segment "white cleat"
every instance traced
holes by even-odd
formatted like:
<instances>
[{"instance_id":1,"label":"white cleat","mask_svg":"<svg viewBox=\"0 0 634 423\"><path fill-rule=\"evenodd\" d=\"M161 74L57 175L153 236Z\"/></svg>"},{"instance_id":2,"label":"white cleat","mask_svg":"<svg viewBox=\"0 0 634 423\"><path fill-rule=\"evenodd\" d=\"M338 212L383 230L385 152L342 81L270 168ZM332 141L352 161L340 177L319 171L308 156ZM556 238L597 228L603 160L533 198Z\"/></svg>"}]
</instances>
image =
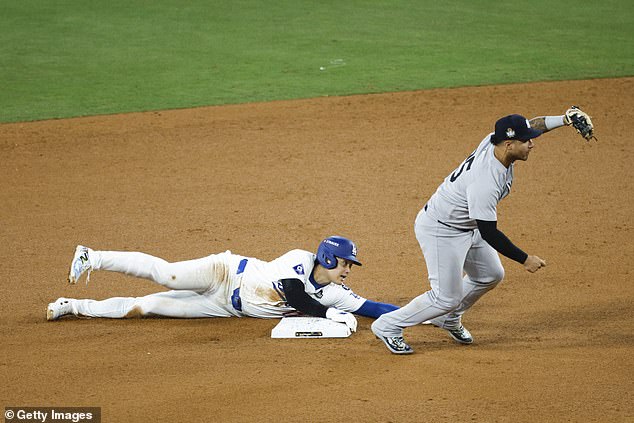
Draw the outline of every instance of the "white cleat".
<instances>
[{"instance_id":1,"label":"white cleat","mask_svg":"<svg viewBox=\"0 0 634 423\"><path fill-rule=\"evenodd\" d=\"M52 321L56 320L65 315L73 314L71 300L67 298L59 298L54 302L48 304L47 311L47 320Z\"/></svg>"},{"instance_id":2,"label":"white cleat","mask_svg":"<svg viewBox=\"0 0 634 423\"><path fill-rule=\"evenodd\" d=\"M90 277L90 273L92 269L92 265L90 261L90 255L93 251L89 248L79 245L77 247L71 264L68 279L69 284L75 284L84 272L88 272L87 276L86 283L88 283Z\"/></svg>"}]
</instances>

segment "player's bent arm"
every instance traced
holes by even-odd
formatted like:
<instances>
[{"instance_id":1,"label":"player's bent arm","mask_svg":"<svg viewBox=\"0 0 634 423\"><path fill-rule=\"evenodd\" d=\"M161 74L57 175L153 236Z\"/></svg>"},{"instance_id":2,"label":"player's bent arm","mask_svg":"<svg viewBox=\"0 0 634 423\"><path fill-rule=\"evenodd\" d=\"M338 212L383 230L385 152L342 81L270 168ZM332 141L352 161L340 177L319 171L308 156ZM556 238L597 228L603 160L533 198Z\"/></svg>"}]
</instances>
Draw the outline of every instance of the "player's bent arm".
<instances>
[{"instance_id":1,"label":"player's bent arm","mask_svg":"<svg viewBox=\"0 0 634 423\"><path fill-rule=\"evenodd\" d=\"M384 314L395 310L400 307L387 303L375 302L370 300L366 300L359 309L358 309L352 313L366 317L377 318Z\"/></svg>"},{"instance_id":2,"label":"player's bent arm","mask_svg":"<svg viewBox=\"0 0 634 423\"><path fill-rule=\"evenodd\" d=\"M490 221L476 220L479 229L483 239L501 254L518 262L524 265L524 268L531 273L534 273L542 267L546 266L546 262L537 256L527 254L513 244L502 232L497 229L497 221Z\"/></svg>"},{"instance_id":3,"label":"player's bent arm","mask_svg":"<svg viewBox=\"0 0 634 423\"><path fill-rule=\"evenodd\" d=\"M492 221L476 220L478 228L483 239L497 251L501 254L521 264L525 263L528 257L526 253L512 243L509 238L497 228L497 221Z\"/></svg>"},{"instance_id":4,"label":"player's bent arm","mask_svg":"<svg viewBox=\"0 0 634 423\"><path fill-rule=\"evenodd\" d=\"M296 310L304 314L317 317L326 317L327 307L321 304L309 296L304 289L304 285L300 279L284 279L281 280L286 298L287 303Z\"/></svg>"}]
</instances>

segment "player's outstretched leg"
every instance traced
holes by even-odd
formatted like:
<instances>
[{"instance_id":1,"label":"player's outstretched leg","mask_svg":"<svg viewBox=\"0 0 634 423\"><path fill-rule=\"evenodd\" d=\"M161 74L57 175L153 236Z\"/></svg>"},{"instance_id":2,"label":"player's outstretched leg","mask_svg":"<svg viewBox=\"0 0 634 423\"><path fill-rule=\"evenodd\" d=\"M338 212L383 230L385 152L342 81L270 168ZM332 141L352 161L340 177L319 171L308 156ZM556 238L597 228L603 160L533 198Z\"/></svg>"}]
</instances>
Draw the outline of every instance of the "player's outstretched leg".
<instances>
[{"instance_id":1,"label":"player's outstretched leg","mask_svg":"<svg viewBox=\"0 0 634 423\"><path fill-rule=\"evenodd\" d=\"M54 302L48 304L47 309L47 320L51 321L56 320L65 315L73 314L72 303L72 299L64 298L63 297L58 299Z\"/></svg>"},{"instance_id":2,"label":"player's outstretched leg","mask_svg":"<svg viewBox=\"0 0 634 423\"><path fill-rule=\"evenodd\" d=\"M127 275L151 280L167 288L174 290L189 290L201 293L214 288L219 284L229 283L233 275L229 266L236 267L240 257L231 255L227 252L192 260L170 263L163 259L142 252L110 251L98 251L79 245L76 249L70 269L68 281L74 284L86 271L90 277L90 272L100 270L122 273Z\"/></svg>"},{"instance_id":3,"label":"player's outstretched leg","mask_svg":"<svg viewBox=\"0 0 634 423\"><path fill-rule=\"evenodd\" d=\"M54 302L49 304L47 308L47 321L57 320L66 315L74 315L80 317L87 317L116 319L146 317L192 318L225 317L238 317L242 315L229 304L225 304L223 291L219 291L215 293L201 294L191 291L176 291L175 290L156 293L141 297L115 297L102 300L82 299L60 298Z\"/></svg>"}]
</instances>

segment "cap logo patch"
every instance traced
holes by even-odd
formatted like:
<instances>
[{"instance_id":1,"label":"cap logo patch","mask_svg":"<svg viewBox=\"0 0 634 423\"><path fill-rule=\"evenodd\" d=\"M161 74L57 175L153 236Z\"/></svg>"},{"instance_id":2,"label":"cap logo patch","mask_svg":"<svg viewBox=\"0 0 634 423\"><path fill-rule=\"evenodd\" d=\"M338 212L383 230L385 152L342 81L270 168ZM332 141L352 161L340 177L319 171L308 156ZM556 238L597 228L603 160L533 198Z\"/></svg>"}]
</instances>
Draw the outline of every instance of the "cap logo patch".
<instances>
[{"instance_id":1,"label":"cap logo patch","mask_svg":"<svg viewBox=\"0 0 634 423\"><path fill-rule=\"evenodd\" d=\"M352 255L356 257L357 255L357 249L356 245L352 244Z\"/></svg>"},{"instance_id":2,"label":"cap logo patch","mask_svg":"<svg viewBox=\"0 0 634 423\"><path fill-rule=\"evenodd\" d=\"M507 138L514 138L515 136L515 132L512 128L508 128L506 132Z\"/></svg>"}]
</instances>

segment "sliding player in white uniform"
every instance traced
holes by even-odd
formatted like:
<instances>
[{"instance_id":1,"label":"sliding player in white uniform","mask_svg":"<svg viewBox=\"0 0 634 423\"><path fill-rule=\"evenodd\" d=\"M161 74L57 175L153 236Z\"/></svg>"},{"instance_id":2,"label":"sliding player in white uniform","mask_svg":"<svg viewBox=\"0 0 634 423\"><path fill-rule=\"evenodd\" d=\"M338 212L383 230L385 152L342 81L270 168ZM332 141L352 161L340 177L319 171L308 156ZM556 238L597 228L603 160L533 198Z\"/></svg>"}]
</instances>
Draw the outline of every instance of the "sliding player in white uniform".
<instances>
[{"instance_id":1,"label":"sliding player in white uniform","mask_svg":"<svg viewBox=\"0 0 634 423\"><path fill-rule=\"evenodd\" d=\"M513 167L516 160L526 161L534 145L533 138L560 126L572 124L567 114L581 112L570 108L566 115L539 117L529 121L521 115L510 115L496 121L495 132L487 135L474 152L450 175L446 178L419 213L415 222L415 234L420 245L427 265L431 289L398 310L382 315L371 326L373 332L394 354L409 354L414 351L403 339L403 328L426 322L446 330L453 339L462 344L469 344L473 342L472 336L462 324L461 317L474 303L503 279L504 271L498 252L522 264L531 274L546 265L545 261L534 255L527 254L513 244L497 227L497 204L509 194L513 180Z\"/></svg>"},{"instance_id":2,"label":"sliding player in white uniform","mask_svg":"<svg viewBox=\"0 0 634 423\"><path fill-rule=\"evenodd\" d=\"M354 332L358 323L352 313L375 318L398 307L393 305L371 301L359 296L343 284L354 265L362 265L356 258L357 248L353 242L343 237L333 236L321 241L316 254L301 250L293 250L270 262L233 254L228 251L198 259L173 263L141 252L96 251L83 246L77 246L71 266L68 281L73 284L87 271L87 282L91 271L102 270L117 272L153 281L171 290L136 298L117 297L103 300L61 298L47 306L47 320L56 320L65 315L111 318L121 318L143 316L159 316L177 318L236 317L278 318L299 313L319 317L325 317L345 324Z\"/></svg>"}]
</instances>

